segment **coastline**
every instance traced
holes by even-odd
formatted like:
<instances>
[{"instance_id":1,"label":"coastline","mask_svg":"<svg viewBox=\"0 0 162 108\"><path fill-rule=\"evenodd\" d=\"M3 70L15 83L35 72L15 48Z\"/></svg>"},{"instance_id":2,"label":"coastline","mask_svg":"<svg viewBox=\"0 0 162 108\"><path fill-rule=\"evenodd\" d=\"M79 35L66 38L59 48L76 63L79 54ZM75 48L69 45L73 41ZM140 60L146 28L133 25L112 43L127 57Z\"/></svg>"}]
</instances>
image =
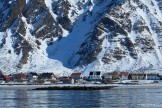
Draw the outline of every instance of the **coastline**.
<instances>
[{"instance_id":1,"label":"coastline","mask_svg":"<svg viewBox=\"0 0 162 108\"><path fill-rule=\"evenodd\" d=\"M115 87L117 87L113 85L109 85L101 84L102 85L98 84L52 84L46 85L48 84L42 85L28 85L22 84L24 85L20 84L22 85L14 85L10 84L10 85L3 84L3 86L1 83L0 88L0 90L5 89L10 89L8 90L17 89L32 90L97 90L110 89Z\"/></svg>"},{"instance_id":2,"label":"coastline","mask_svg":"<svg viewBox=\"0 0 162 108\"><path fill-rule=\"evenodd\" d=\"M23 84L19 85L9 84L1 84L0 86L0 90L14 90L18 89L27 90L104 90L108 89L106 90L113 89L123 89L127 88L125 89L132 88L162 88L162 84L161 83L157 84L159 83L155 84L140 84L136 85L128 84L57 84L41 85L27 85Z\"/></svg>"}]
</instances>

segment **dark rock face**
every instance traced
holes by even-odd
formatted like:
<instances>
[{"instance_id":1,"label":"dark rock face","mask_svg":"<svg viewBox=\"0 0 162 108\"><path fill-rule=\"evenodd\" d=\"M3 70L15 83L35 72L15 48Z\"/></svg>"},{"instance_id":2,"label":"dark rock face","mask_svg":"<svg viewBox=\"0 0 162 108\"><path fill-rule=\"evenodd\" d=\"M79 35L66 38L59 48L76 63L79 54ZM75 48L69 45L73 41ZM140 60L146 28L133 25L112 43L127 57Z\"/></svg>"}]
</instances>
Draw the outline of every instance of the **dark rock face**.
<instances>
[{"instance_id":1,"label":"dark rock face","mask_svg":"<svg viewBox=\"0 0 162 108\"><path fill-rule=\"evenodd\" d=\"M52 15L50 14L48 9L45 5L44 2L36 1L38 0L32 0L34 1L30 1L24 9L23 14L26 19L27 17L27 22L28 24L32 24L34 29L30 30L31 35L36 36L34 37L39 38L41 39L57 37L62 35L62 31L60 27L59 27L57 22L53 19Z\"/></svg>"},{"instance_id":2,"label":"dark rock face","mask_svg":"<svg viewBox=\"0 0 162 108\"><path fill-rule=\"evenodd\" d=\"M162 2L159 0L153 1L149 0L147 5L140 0L114 0L110 1L104 0L82 0L78 1L66 0L49 0L49 4L44 0L29 0L26 4L26 0L0 0L0 36L1 36L1 32L5 34L1 38L0 47L0 52L3 48L3 50L7 51L7 54L12 55L12 54L21 55L17 67L22 69L24 64L28 64L31 53L40 52L46 53L43 47L53 46L55 45L59 47L54 50L50 50L51 55L57 53L63 52L64 49L60 50L59 48L69 48L67 47L61 47L61 45L66 45L76 40L70 39L74 35L79 36L80 42L78 41L76 49L69 50L69 51L73 51L71 56L64 56L68 58L57 59L57 55L54 59L72 63L71 64L71 67L78 66L86 66L91 63L97 60L101 60L105 65L108 65L122 60L129 57L135 61L139 59L139 52L143 54L152 52L156 52L157 46L162 47L162 22L161 17L159 13L162 13ZM5 49L10 41L11 47ZM74 60L74 64L67 60ZM68 50L64 54L68 53ZM154 10L150 9L154 8ZM70 38L66 37L70 36Z\"/></svg>"},{"instance_id":3,"label":"dark rock face","mask_svg":"<svg viewBox=\"0 0 162 108\"><path fill-rule=\"evenodd\" d=\"M129 38L127 38L129 37L125 38L125 45L130 54L130 56L131 56L135 59L137 59L137 55L138 57L136 50L135 51L135 46Z\"/></svg>"},{"instance_id":4,"label":"dark rock face","mask_svg":"<svg viewBox=\"0 0 162 108\"><path fill-rule=\"evenodd\" d=\"M20 51L22 51L22 55L23 54L19 64L18 65L19 68L21 68L23 64L26 64L28 60L29 54L33 49L33 46L26 40L25 35L26 37L27 28L24 21L23 22L22 17L25 17L28 25L32 25L34 27L30 28L28 35L34 36L35 38L43 40L46 39L51 40L46 43L49 44L53 42L53 38L56 37L61 37L62 35L62 30L60 27L58 22L54 20L54 19L50 13L44 2L40 0L32 0L28 2L28 4L27 5L25 0L19 0L11 1L5 0L7 1L0 1L3 5L1 9L0 8L0 13L1 17L0 24L1 25L0 32L4 32L8 29L10 28L12 32L13 35L11 36L14 38L14 42L13 47L16 54L20 54ZM38 48L41 43L40 44L38 41L35 43L39 45L37 46ZM5 43L5 39L4 39L4 43L1 45L3 48L3 44ZM70 25L64 25L67 27ZM62 24L64 23L62 22L61 22Z\"/></svg>"},{"instance_id":5,"label":"dark rock face","mask_svg":"<svg viewBox=\"0 0 162 108\"><path fill-rule=\"evenodd\" d=\"M80 52L79 50L78 53L81 57L80 58L80 59L76 65L86 65L96 60L99 53L101 52L102 48L101 44L102 44L103 39L98 39L98 33L99 35L101 31L99 29L95 29L97 30L93 32L95 33L92 33L88 34L88 38L86 40L81 46Z\"/></svg>"},{"instance_id":6,"label":"dark rock face","mask_svg":"<svg viewBox=\"0 0 162 108\"><path fill-rule=\"evenodd\" d=\"M110 10L108 10L108 12L99 22L96 26L95 30L92 34L91 32L90 35L88 39L85 40L87 41L83 43L81 47L83 49L78 53L82 56L81 57L79 61L80 64L87 64L91 63L96 60L99 54L103 49L102 44L104 39L108 40L111 44L118 43L116 44L120 45L113 48L108 49L102 58L102 61L106 64L108 64L115 60L116 61L120 60L125 57L129 55L134 59L138 59L138 53L136 49L139 48L145 53L154 50L155 45L156 45L154 41L151 36L152 34L150 30L150 29L146 23L142 18L138 20L138 21L134 23L130 18L132 17L130 12L136 10L136 8L130 4L130 0L126 1L124 2L129 4L131 11L129 11L125 12L123 9L122 5L119 5L114 8ZM138 34L134 42L133 43L132 39L127 35L133 31L136 31L134 32L141 35L138 38ZM134 1L135 3L140 4L140 8L142 9L146 9L147 13L149 11L147 7L139 1ZM157 25L156 27L153 23L151 27L154 31L155 30L157 34L161 29L162 28ZM105 34L102 39L98 38L103 34ZM144 32L148 32L145 35ZM159 25L161 24L158 21ZM122 37L119 36L122 35Z\"/></svg>"},{"instance_id":7,"label":"dark rock face","mask_svg":"<svg viewBox=\"0 0 162 108\"><path fill-rule=\"evenodd\" d=\"M0 10L0 16L1 16L0 20L0 24L1 28L0 27L0 32L6 31L6 29L8 29L16 18L21 15L22 11L24 8L26 4L26 1L24 0L17 0L13 1L5 0L1 0L0 3L1 4L3 5L1 9ZM17 8L18 7L20 8Z\"/></svg>"},{"instance_id":8,"label":"dark rock face","mask_svg":"<svg viewBox=\"0 0 162 108\"><path fill-rule=\"evenodd\" d=\"M32 51L32 47L31 46L28 42L24 40L21 44L21 45L23 48L22 49L22 53L23 55L18 65L17 66L18 68L22 68L22 65L27 63L29 55L29 52Z\"/></svg>"},{"instance_id":9,"label":"dark rock face","mask_svg":"<svg viewBox=\"0 0 162 108\"><path fill-rule=\"evenodd\" d=\"M72 27L72 23L68 16L71 5L70 4L68 1L61 0L57 2L55 2L57 1L53 2L52 7L53 7L53 11L57 16L57 20L60 25L62 25L63 28L68 31L71 31Z\"/></svg>"}]
</instances>

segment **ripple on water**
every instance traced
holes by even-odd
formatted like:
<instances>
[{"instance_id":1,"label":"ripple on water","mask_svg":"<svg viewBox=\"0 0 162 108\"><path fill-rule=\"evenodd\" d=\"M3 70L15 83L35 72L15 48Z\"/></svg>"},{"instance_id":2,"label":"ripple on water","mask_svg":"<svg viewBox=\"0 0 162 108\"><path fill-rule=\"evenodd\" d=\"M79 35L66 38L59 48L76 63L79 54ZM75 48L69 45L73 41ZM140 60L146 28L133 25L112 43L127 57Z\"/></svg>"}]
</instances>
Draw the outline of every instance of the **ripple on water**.
<instances>
[{"instance_id":1,"label":"ripple on water","mask_svg":"<svg viewBox=\"0 0 162 108\"><path fill-rule=\"evenodd\" d=\"M162 108L162 98L161 93L162 95L162 89L139 89L135 88L137 89L121 89L101 90L94 90L90 91L76 90L62 90L38 91L18 90L0 90L0 108L79 108L129 108Z\"/></svg>"}]
</instances>

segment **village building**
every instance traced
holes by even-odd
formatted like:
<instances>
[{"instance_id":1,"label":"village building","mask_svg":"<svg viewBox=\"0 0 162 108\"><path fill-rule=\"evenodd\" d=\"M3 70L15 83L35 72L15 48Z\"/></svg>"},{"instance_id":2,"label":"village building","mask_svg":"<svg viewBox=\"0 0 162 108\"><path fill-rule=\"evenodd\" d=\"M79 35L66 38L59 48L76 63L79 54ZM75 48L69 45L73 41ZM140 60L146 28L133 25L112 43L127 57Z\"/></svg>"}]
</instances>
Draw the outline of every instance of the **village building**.
<instances>
[{"instance_id":1,"label":"village building","mask_svg":"<svg viewBox=\"0 0 162 108\"><path fill-rule=\"evenodd\" d=\"M20 82L21 83L25 81L27 81L27 74L25 73L19 73L15 74L10 74L9 76L11 81Z\"/></svg>"},{"instance_id":2,"label":"village building","mask_svg":"<svg viewBox=\"0 0 162 108\"><path fill-rule=\"evenodd\" d=\"M102 81L105 83L111 82L117 80L119 80L119 73L115 72L111 72L113 73L106 73L102 75Z\"/></svg>"},{"instance_id":3,"label":"village building","mask_svg":"<svg viewBox=\"0 0 162 108\"><path fill-rule=\"evenodd\" d=\"M128 79L131 80L145 80L146 78L146 74L129 74Z\"/></svg>"},{"instance_id":4,"label":"village building","mask_svg":"<svg viewBox=\"0 0 162 108\"><path fill-rule=\"evenodd\" d=\"M112 80L119 80L120 75L119 74L118 72L114 72L110 73L112 76Z\"/></svg>"},{"instance_id":5,"label":"village building","mask_svg":"<svg viewBox=\"0 0 162 108\"><path fill-rule=\"evenodd\" d=\"M50 80L56 80L56 76L52 73L43 73L38 76L39 79Z\"/></svg>"},{"instance_id":6,"label":"village building","mask_svg":"<svg viewBox=\"0 0 162 108\"><path fill-rule=\"evenodd\" d=\"M27 78L27 74L23 73L18 73L17 76L18 79L26 79Z\"/></svg>"},{"instance_id":7,"label":"village building","mask_svg":"<svg viewBox=\"0 0 162 108\"><path fill-rule=\"evenodd\" d=\"M10 79L9 75L3 75L3 80L6 81L10 81Z\"/></svg>"},{"instance_id":8,"label":"village building","mask_svg":"<svg viewBox=\"0 0 162 108\"><path fill-rule=\"evenodd\" d=\"M128 80L128 77L129 73L127 72L120 72L119 75L120 76L120 80Z\"/></svg>"},{"instance_id":9,"label":"village building","mask_svg":"<svg viewBox=\"0 0 162 108\"><path fill-rule=\"evenodd\" d=\"M38 74L35 72L31 72L27 74L28 79L31 80L37 80L38 78Z\"/></svg>"},{"instance_id":10,"label":"village building","mask_svg":"<svg viewBox=\"0 0 162 108\"><path fill-rule=\"evenodd\" d=\"M63 76L59 78L60 82L61 80L63 84L73 84L74 83L74 79L73 79L69 77Z\"/></svg>"},{"instance_id":11,"label":"village building","mask_svg":"<svg viewBox=\"0 0 162 108\"><path fill-rule=\"evenodd\" d=\"M17 80L18 79L18 75L16 74L12 74L11 76L13 81Z\"/></svg>"},{"instance_id":12,"label":"village building","mask_svg":"<svg viewBox=\"0 0 162 108\"><path fill-rule=\"evenodd\" d=\"M0 81L1 81L5 80L3 79L3 75L0 75Z\"/></svg>"},{"instance_id":13,"label":"village building","mask_svg":"<svg viewBox=\"0 0 162 108\"><path fill-rule=\"evenodd\" d=\"M10 81L14 81L13 75L11 74L8 76L10 77Z\"/></svg>"},{"instance_id":14,"label":"village building","mask_svg":"<svg viewBox=\"0 0 162 108\"><path fill-rule=\"evenodd\" d=\"M146 80L160 80L160 78L159 74L155 74L151 73L153 74L149 73L151 74L146 74Z\"/></svg>"},{"instance_id":15,"label":"village building","mask_svg":"<svg viewBox=\"0 0 162 108\"><path fill-rule=\"evenodd\" d=\"M105 83L111 82L112 80L112 75L110 73L106 73L104 74L103 74L102 78L102 82Z\"/></svg>"},{"instance_id":16,"label":"village building","mask_svg":"<svg viewBox=\"0 0 162 108\"><path fill-rule=\"evenodd\" d=\"M75 81L83 78L82 73L78 72L73 73L71 74L71 78L75 80Z\"/></svg>"},{"instance_id":17,"label":"village building","mask_svg":"<svg viewBox=\"0 0 162 108\"><path fill-rule=\"evenodd\" d=\"M160 80L162 80L162 74L157 75L159 76Z\"/></svg>"},{"instance_id":18,"label":"village building","mask_svg":"<svg viewBox=\"0 0 162 108\"><path fill-rule=\"evenodd\" d=\"M91 71L89 74L89 80L92 81L101 81L102 80L101 73L100 71Z\"/></svg>"}]
</instances>

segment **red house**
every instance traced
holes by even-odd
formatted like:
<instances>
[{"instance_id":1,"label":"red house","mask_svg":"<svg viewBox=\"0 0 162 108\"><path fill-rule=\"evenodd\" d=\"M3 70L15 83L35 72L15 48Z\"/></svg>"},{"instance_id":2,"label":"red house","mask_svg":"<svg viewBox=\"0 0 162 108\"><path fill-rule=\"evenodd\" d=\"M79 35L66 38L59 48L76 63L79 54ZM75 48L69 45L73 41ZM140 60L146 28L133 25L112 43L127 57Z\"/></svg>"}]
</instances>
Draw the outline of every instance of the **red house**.
<instances>
[{"instance_id":1,"label":"red house","mask_svg":"<svg viewBox=\"0 0 162 108\"><path fill-rule=\"evenodd\" d=\"M27 78L27 75L24 73L18 73L17 76L18 79L23 79Z\"/></svg>"},{"instance_id":2,"label":"red house","mask_svg":"<svg viewBox=\"0 0 162 108\"><path fill-rule=\"evenodd\" d=\"M120 72L119 76L120 74L120 79L123 80L128 80L128 77L129 73L127 72Z\"/></svg>"},{"instance_id":3,"label":"red house","mask_svg":"<svg viewBox=\"0 0 162 108\"><path fill-rule=\"evenodd\" d=\"M77 80L82 79L83 75L82 77L82 73L78 72L75 72L71 74L71 78L75 80Z\"/></svg>"},{"instance_id":4,"label":"red house","mask_svg":"<svg viewBox=\"0 0 162 108\"><path fill-rule=\"evenodd\" d=\"M9 75L3 75L4 82L5 81L9 81L10 79Z\"/></svg>"}]
</instances>

